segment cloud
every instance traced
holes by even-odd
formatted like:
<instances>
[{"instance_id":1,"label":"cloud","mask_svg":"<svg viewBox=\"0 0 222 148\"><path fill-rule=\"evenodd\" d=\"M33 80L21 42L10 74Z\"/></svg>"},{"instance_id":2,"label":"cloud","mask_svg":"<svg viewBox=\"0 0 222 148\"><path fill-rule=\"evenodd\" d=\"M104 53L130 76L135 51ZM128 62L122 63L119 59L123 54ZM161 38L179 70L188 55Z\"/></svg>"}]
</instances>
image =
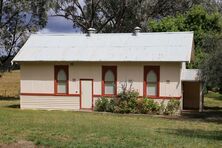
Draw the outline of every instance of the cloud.
<instances>
[{"instance_id":1,"label":"cloud","mask_svg":"<svg viewBox=\"0 0 222 148\"><path fill-rule=\"evenodd\" d=\"M70 21L62 17L50 16L49 16L47 25L45 25L47 26L38 32L39 33L74 33L79 32L81 31L77 28L73 28L73 23Z\"/></svg>"}]
</instances>

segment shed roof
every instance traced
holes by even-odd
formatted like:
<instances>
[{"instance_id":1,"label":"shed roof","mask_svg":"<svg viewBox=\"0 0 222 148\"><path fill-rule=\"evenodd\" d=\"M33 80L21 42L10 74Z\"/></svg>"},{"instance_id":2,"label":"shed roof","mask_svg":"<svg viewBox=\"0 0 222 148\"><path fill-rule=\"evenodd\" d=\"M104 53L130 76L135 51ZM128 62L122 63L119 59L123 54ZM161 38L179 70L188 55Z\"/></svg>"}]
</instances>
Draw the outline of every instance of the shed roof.
<instances>
[{"instance_id":1,"label":"shed roof","mask_svg":"<svg viewBox=\"0 0 222 148\"><path fill-rule=\"evenodd\" d=\"M90 37L85 34L32 34L25 44L18 53L13 60L14 62L29 61L96 61L120 61L118 62L124 61L128 62L130 61L135 62L158 61L170 61L168 62L190 61L192 57L193 43L193 32L163 32L159 33L140 33L136 35L132 35L132 33L112 33L92 34Z\"/></svg>"},{"instance_id":2,"label":"shed roof","mask_svg":"<svg viewBox=\"0 0 222 148\"><path fill-rule=\"evenodd\" d=\"M183 69L181 79L183 81L200 81L201 80L200 75L201 71L198 69Z\"/></svg>"}]
</instances>

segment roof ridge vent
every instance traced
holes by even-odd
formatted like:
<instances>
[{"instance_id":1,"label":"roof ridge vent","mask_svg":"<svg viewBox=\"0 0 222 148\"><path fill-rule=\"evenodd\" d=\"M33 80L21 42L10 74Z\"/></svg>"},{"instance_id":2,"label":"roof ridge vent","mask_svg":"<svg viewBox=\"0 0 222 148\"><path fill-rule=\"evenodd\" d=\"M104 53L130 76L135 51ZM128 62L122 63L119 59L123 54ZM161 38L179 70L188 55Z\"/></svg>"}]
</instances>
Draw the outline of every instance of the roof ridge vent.
<instances>
[{"instance_id":1,"label":"roof ridge vent","mask_svg":"<svg viewBox=\"0 0 222 148\"><path fill-rule=\"evenodd\" d=\"M141 28L137 26L137 27L134 28L134 30L133 35L136 36L141 32Z\"/></svg>"},{"instance_id":2,"label":"roof ridge vent","mask_svg":"<svg viewBox=\"0 0 222 148\"><path fill-rule=\"evenodd\" d=\"M96 29L94 28L88 28L88 31L87 36L91 36L91 35L96 33Z\"/></svg>"}]
</instances>

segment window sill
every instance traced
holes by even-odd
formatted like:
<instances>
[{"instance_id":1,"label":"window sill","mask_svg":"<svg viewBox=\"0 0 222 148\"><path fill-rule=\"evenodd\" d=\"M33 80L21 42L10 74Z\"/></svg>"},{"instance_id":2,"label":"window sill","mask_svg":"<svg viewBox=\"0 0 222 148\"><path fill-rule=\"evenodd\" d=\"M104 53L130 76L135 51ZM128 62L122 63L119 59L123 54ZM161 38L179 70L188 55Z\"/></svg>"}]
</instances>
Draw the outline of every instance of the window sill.
<instances>
[{"instance_id":1,"label":"window sill","mask_svg":"<svg viewBox=\"0 0 222 148\"><path fill-rule=\"evenodd\" d=\"M179 99L182 97L180 96L175 96L177 97L173 96L143 96L143 98L156 99L169 99L167 100L172 99Z\"/></svg>"}]
</instances>

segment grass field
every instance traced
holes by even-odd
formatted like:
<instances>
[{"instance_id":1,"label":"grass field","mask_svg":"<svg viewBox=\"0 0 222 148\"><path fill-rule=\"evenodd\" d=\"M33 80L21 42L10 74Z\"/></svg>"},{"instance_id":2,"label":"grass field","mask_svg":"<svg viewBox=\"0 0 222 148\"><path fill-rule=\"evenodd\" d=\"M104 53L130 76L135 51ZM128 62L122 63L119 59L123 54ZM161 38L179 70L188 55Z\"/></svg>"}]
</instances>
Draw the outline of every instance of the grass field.
<instances>
[{"instance_id":1,"label":"grass field","mask_svg":"<svg viewBox=\"0 0 222 148\"><path fill-rule=\"evenodd\" d=\"M0 78L0 97L11 97L11 98L13 97L18 98L19 94L19 86L20 72L18 71L13 71L10 73L4 73Z\"/></svg>"},{"instance_id":2,"label":"grass field","mask_svg":"<svg viewBox=\"0 0 222 148\"><path fill-rule=\"evenodd\" d=\"M209 92L205 97L204 100L205 98L204 102L205 100L205 108L208 109L218 110L222 111L222 95L218 93Z\"/></svg>"},{"instance_id":3,"label":"grass field","mask_svg":"<svg viewBox=\"0 0 222 148\"><path fill-rule=\"evenodd\" d=\"M102 113L73 112L69 111L49 111L21 110L18 108L19 100L7 99L7 98L0 100L0 143L4 144L13 143L23 140L33 142L35 145L55 147L190 147L222 147L222 124L221 120L207 120L200 118L167 117L160 117L144 115L125 115ZM213 109L217 107L217 112L221 113L220 107L222 106L222 95L211 93L205 98L208 109ZM0 86L3 82L0 77Z\"/></svg>"}]
</instances>

